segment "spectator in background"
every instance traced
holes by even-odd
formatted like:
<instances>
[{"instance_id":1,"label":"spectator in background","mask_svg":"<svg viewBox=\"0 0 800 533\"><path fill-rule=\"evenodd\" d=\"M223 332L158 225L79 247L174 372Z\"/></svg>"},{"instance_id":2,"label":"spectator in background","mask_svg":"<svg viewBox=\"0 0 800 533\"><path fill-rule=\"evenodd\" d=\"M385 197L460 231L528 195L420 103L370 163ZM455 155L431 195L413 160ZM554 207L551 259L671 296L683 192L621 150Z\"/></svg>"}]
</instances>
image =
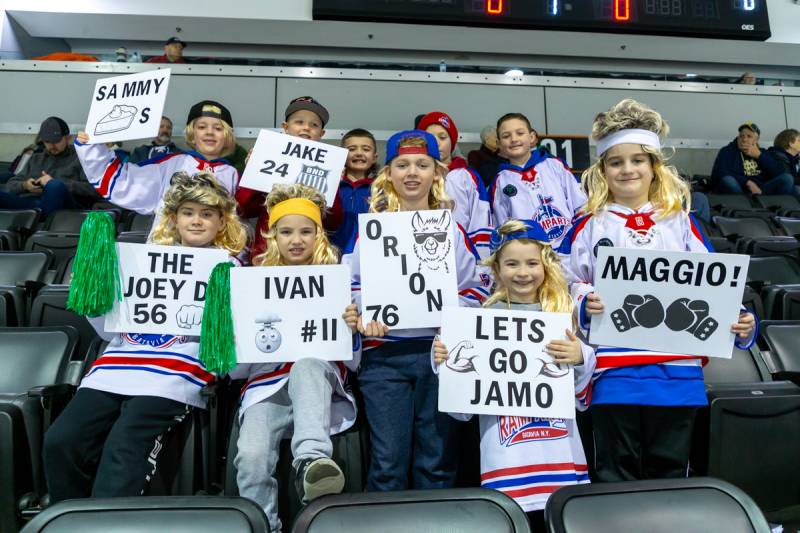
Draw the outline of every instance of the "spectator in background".
<instances>
[{"instance_id":1,"label":"spectator in background","mask_svg":"<svg viewBox=\"0 0 800 533\"><path fill-rule=\"evenodd\" d=\"M146 61L148 63L170 63L179 64L186 63L186 61L183 57L183 49L188 45L176 37L171 37L166 42L164 46L164 54L160 56L156 56L151 58Z\"/></svg>"},{"instance_id":2,"label":"spectator in background","mask_svg":"<svg viewBox=\"0 0 800 533\"><path fill-rule=\"evenodd\" d=\"M59 117L48 117L41 125L38 136L44 144L44 150L33 154L24 168L7 182L7 192L0 192L0 208L21 209L39 208L44 215L60 209L87 206L102 199L86 179L71 140L67 124Z\"/></svg>"},{"instance_id":3,"label":"spectator in background","mask_svg":"<svg viewBox=\"0 0 800 533\"><path fill-rule=\"evenodd\" d=\"M492 182L498 171L499 165L504 161L497 155L497 134L495 125L490 125L483 128L480 133L481 145L478 150L469 151L468 160L469 166L475 169L480 175L486 187L490 187Z\"/></svg>"},{"instance_id":4,"label":"spectator in background","mask_svg":"<svg viewBox=\"0 0 800 533\"><path fill-rule=\"evenodd\" d=\"M712 182L719 193L736 194L747 193L752 195L765 194L769 195L782 194L792 194L794 182L792 176L783 172L783 167L765 150L761 150L758 144L760 130L757 125L751 122L747 122L738 127L739 135L728 145L721 148L715 160L712 172Z\"/></svg>"},{"instance_id":5,"label":"spectator in background","mask_svg":"<svg viewBox=\"0 0 800 533\"><path fill-rule=\"evenodd\" d=\"M770 154L783 168L783 173L792 176L794 184L794 194L800 199L800 131L793 129L787 129L780 132L776 137L774 141L774 145L767 150Z\"/></svg>"},{"instance_id":6,"label":"spectator in background","mask_svg":"<svg viewBox=\"0 0 800 533\"><path fill-rule=\"evenodd\" d=\"M758 81L757 77L751 72L744 72L736 83L740 84L751 85L756 85Z\"/></svg>"},{"instance_id":7,"label":"spectator in background","mask_svg":"<svg viewBox=\"0 0 800 533\"><path fill-rule=\"evenodd\" d=\"M134 149L130 157L130 162L134 163L138 163L158 157L159 157L179 151L177 147L172 141L173 123L168 117L162 115L158 135L150 144L142 145Z\"/></svg>"}]
</instances>

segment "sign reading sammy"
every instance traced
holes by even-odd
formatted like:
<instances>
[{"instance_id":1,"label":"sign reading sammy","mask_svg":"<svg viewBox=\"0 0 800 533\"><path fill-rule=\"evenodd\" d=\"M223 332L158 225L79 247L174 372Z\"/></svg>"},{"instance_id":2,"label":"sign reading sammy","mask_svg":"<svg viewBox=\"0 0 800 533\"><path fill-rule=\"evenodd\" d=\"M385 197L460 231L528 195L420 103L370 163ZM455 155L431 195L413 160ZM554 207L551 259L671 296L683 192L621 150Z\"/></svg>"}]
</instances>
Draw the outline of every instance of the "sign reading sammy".
<instances>
[{"instance_id":1,"label":"sign reading sammy","mask_svg":"<svg viewBox=\"0 0 800 533\"><path fill-rule=\"evenodd\" d=\"M275 184L289 185L298 183L310 186L320 191L325 196L328 207L333 205L340 180L347 159L348 149L268 130L261 130L259 134L248 163L245 169L239 186L269 192Z\"/></svg>"},{"instance_id":2,"label":"sign reading sammy","mask_svg":"<svg viewBox=\"0 0 800 533\"><path fill-rule=\"evenodd\" d=\"M171 70L162 69L127 75L100 79L96 82L86 127L86 131L92 144L112 142L133 139L151 138L157 136L166 98Z\"/></svg>"},{"instance_id":3,"label":"sign reading sammy","mask_svg":"<svg viewBox=\"0 0 800 533\"><path fill-rule=\"evenodd\" d=\"M567 313L550 313L496 309L480 309L448 306L443 314L440 339L449 350L448 360L439 366L439 412L553 418L575 418L575 394L572 366L555 364L545 350L547 343L553 340L565 338L565 330L571 329L571 315Z\"/></svg>"},{"instance_id":4,"label":"sign reading sammy","mask_svg":"<svg viewBox=\"0 0 800 533\"><path fill-rule=\"evenodd\" d=\"M117 243L118 260L122 289L122 301L116 301L105 322L105 331L194 336L200 336L207 281L214 266L229 259L227 252L220 249L185 247L127 243Z\"/></svg>"},{"instance_id":5,"label":"sign reading sammy","mask_svg":"<svg viewBox=\"0 0 800 533\"><path fill-rule=\"evenodd\" d=\"M450 210L428 210L359 215L359 232L362 308L364 323L374 320L382 322L393 329L405 329L435 327L440 325L443 306L458 306L458 291L454 245L454 223Z\"/></svg>"},{"instance_id":6,"label":"sign reading sammy","mask_svg":"<svg viewBox=\"0 0 800 533\"><path fill-rule=\"evenodd\" d=\"M745 255L639 250L600 246L598 250L595 280L595 287L607 311L599 315L592 315L589 341L595 344L656 351L714 357L731 358L735 337L730 328L738 319L750 259Z\"/></svg>"},{"instance_id":7,"label":"sign reading sammy","mask_svg":"<svg viewBox=\"0 0 800 533\"><path fill-rule=\"evenodd\" d=\"M352 359L352 333L342 318L345 308L351 303L350 270L347 265L317 265L310 266L234 268L230 272L231 305L238 363L290 362L305 358L339 361Z\"/></svg>"}]
</instances>

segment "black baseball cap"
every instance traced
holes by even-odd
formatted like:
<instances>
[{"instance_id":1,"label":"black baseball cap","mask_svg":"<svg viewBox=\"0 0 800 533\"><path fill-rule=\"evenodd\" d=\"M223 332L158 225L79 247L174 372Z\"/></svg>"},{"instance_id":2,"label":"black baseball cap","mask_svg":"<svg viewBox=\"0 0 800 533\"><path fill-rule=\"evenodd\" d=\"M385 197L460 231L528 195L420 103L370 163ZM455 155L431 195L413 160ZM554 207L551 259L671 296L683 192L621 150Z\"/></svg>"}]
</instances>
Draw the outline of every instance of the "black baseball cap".
<instances>
[{"instance_id":1,"label":"black baseball cap","mask_svg":"<svg viewBox=\"0 0 800 533\"><path fill-rule=\"evenodd\" d=\"M738 131L741 132L741 130L746 128L749 129L755 133L760 136L760 130L758 126L754 123L752 122L746 122L739 126Z\"/></svg>"},{"instance_id":2,"label":"black baseball cap","mask_svg":"<svg viewBox=\"0 0 800 533\"><path fill-rule=\"evenodd\" d=\"M210 100L204 100L193 105L190 109L187 121L187 125L197 118L205 116L206 117L217 118L227 123L232 128L234 127L230 111L219 102ZM207 106L212 106L218 108L220 112L202 109Z\"/></svg>"},{"instance_id":3,"label":"black baseball cap","mask_svg":"<svg viewBox=\"0 0 800 533\"><path fill-rule=\"evenodd\" d=\"M166 45L175 44L179 44L183 47L181 48L185 48L188 46L185 42L181 40L177 37L170 37L165 43L165 47Z\"/></svg>"},{"instance_id":4,"label":"black baseball cap","mask_svg":"<svg viewBox=\"0 0 800 533\"><path fill-rule=\"evenodd\" d=\"M326 125L329 119L329 113L326 108L312 97L310 96L302 96L294 99L290 102L285 111L285 121L294 113L300 110L307 110L317 114L321 121L323 127Z\"/></svg>"},{"instance_id":5,"label":"black baseball cap","mask_svg":"<svg viewBox=\"0 0 800 533\"><path fill-rule=\"evenodd\" d=\"M64 137L70 133L67 123L59 117L52 116L45 119L40 126L39 135L40 139L45 142L54 143L61 141Z\"/></svg>"}]
</instances>

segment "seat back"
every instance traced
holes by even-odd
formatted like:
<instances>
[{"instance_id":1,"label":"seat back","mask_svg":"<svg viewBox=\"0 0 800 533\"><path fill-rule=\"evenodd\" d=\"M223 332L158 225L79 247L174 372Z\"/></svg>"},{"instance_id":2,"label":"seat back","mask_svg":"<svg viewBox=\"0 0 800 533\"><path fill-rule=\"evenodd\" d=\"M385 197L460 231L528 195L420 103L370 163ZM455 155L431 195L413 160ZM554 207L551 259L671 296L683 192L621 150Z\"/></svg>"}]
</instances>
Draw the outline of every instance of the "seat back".
<instances>
[{"instance_id":1,"label":"seat back","mask_svg":"<svg viewBox=\"0 0 800 533\"><path fill-rule=\"evenodd\" d=\"M121 232L117 237L116 241L119 242L131 243L144 244L147 242L148 232L132 231L127 231L125 232Z\"/></svg>"},{"instance_id":2,"label":"seat back","mask_svg":"<svg viewBox=\"0 0 800 533\"><path fill-rule=\"evenodd\" d=\"M800 353L797 349L800 345L800 322L778 321L765 321L760 324L760 333L764 339L769 349L769 355L770 365L777 379L790 379L796 382L800 382Z\"/></svg>"},{"instance_id":3,"label":"seat back","mask_svg":"<svg viewBox=\"0 0 800 533\"><path fill-rule=\"evenodd\" d=\"M45 231L60 233L79 233L83 220L93 211L89 210L59 210L50 214L45 221L43 227ZM116 224L119 220L120 212L117 210L107 210L106 212L110 215Z\"/></svg>"},{"instance_id":4,"label":"seat back","mask_svg":"<svg viewBox=\"0 0 800 533\"><path fill-rule=\"evenodd\" d=\"M751 257L749 263L747 276L749 280L762 282L773 285L786 284L796 284L800 283L800 264L792 258L785 256L771 256L769 257Z\"/></svg>"},{"instance_id":5,"label":"seat back","mask_svg":"<svg viewBox=\"0 0 800 533\"><path fill-rule=\"evenodd\" d=\"M78 337L77 331L72 326L55 326L51 327L0 328L0 395L24 395L30 389L36 386L60 383L65 375L69 361L74 352Z\"/></svg>"},{"instance_id":6,"label":"seat back","mask_svg":"<svg viewBox=\"0 0 800 533\"><path fill-rule=\"evenodd\" d=\"M768 209L776 211L780 209L787 209L791 210L796 209L800 209L800 203L794 196L788 195L756 195L754 198L754 202L759 206Z\"/></svg>"},{"instance_id":7,"label":"seat back","mask_svg":"<svg viewBox=\"0 0 800 533\"><path fill-rule=\"evenodd\" d=\"M710 207L715 210L720 211L724 209L749 209L753 207L748 197L742 194L723 194L709 193L707 197Z\"/></svg>"},{"instance_id":8,"label":"seat back","mask_svg":"<svg viewBox=\"0 0 800 533\"><path fill-rule=\"evenodd\" d=\"M149 233L154 221L154 215L145 215L138 213L134 213L132 216L129 227L127 229L128 231L139 232L144 232Z\"/></svg>"},{"instance_id":9,"label":"seat back","mask_svg":"<svg viewBox=\"0 0 800 533\"><path fill-rule=\"evenodd\" d=\"M76 358L81 359L85 358L91 344L98 336L95 330L85 317L67 309L67 301L69 293L69 287L65 285L48 285L38 292L32 303L29 319L29 326L57 326L66 325L74 327L79 334L79 338L75 353Z\"/></svg>"},{"instance_id":10,"label":"seat back","mask_svg":"<svg viewBox=\"0 0 800 533\"><path fill-rule=\"evenodd\" d=\"M515 501L498 491L478 488L446 489L342 494L318 499L310 503L298 517L292 530L293 533L370 533L379 530L386 533L402 533L418 531L457 531L461 533L509 533L530 531L527 516Z\"/></svg>"},{"instance_id":11,"label":"seat back","mask_svg":"<svg viewBox=\"0 0 800 533\"><path fill-rule=\"evenodd\" d=\"M775 220L778 226L784 230L787 234L792 236L800 234L800 218L782 217L776 217Z\"/></svg>"},{"instance_id":12,"label":"seat back","mask_svg":"<svg viewBox=\"0 0 800 533\"><path fill-rule=\"evenodd\" d=\"M37 231L27 239L25 246L26 251L49 250L53 255L53 263L52 267L56 272L55 279L62 279L65 271L70 260L76 254L79 238L79 233L56 233L45 231Z\"/></svg>"},{"instance_id":13,"label":"seat back","mask_svg":"<svg viewBox=\"0 0 800 533\"><path fill-rule=\"evenodd\" d=\"M24 229L29 230L33 229L39 217L39 209L0 209L0 229L13 230Z\"/></svg>"},{"instance_id":14,"label":"seat back","mask_svg":"<svg viewBox=\"0 0 800 533\"><path fill-rule=\"evenodd\" d=\"M717 216L713 220L723 236L734 236L752 238L772 237L775 233L766 220L754 217L733 218Z\"/></svg>"},{"instance_id":15,"label":"seat back","mask_svg":"<svg viewBox=\"0 0 800 533\"><path fill-rule=\"evenodd\" d=\"M753 383L763 381L768 375L766 368L762 369L750 351L734 348L732 358L728 359L716 358L717 357L708 358L708 363L703 367L704 382L708 385L731 383Z\"/></svg>"},{"instance_id":16,"label":"seat back","mask_svg":"<svg viewBox=\"0 0 800 533\"><path fill-rule=\"evenodd\" d=\"M697 478L669 479L565 486L557 490L548 500L545 510L545 520L552 533L615 533L634 530L652 533L723 533L738 532L769 533L770 528L757 506L742 490L719 479L697 477Z\"/></svg>"},{"instance_id":17,"label":"seat back","mask_svg":"<svg viewBox=\"0 0 800 533\"><path fill-rule=\"evenodd\" d=\"M162 496L158 497L135 497L104 499L84 499L63 501L49 507L37 515L22 531L26 533L63 533L79 531L83 533L105 533L123 528L127 531L163 531L173 533L261 533L269 531L267 519L258 505L247 499L235 497L202 496L180 497Z\"/></svg>"},{"instance_id":18,"label":"seat back","mask_svg":"<svg viewBox=\"0 0 800 533\"><path fill-rule=\"evenodd\" d=\"M18 282L23 281L39 281L43 278L52 259L52 253L48 251L43 251L14 252L0 252L0 285L14 285Z\"/></svg>"}]
</instances>

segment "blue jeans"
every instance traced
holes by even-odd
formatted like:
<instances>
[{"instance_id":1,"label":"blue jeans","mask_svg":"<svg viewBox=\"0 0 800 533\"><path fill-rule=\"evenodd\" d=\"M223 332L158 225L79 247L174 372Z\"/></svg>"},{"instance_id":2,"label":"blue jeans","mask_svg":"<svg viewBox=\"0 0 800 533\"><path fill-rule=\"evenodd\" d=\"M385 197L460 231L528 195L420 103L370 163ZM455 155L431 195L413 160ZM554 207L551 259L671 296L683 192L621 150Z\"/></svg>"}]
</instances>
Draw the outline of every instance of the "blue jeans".
<instances>
[{"instance_id":1,"label":"blue jeans","mask_svg":"<svg viewBox=\"0 0 800 533\"><path fill-rule=\"evenodd\" d=\"M791 195L794 191L794 179L790 174L784 173L768 180L753 180L765 195ZM733 176L723 176L719 182L717 188L720 193L729 194L740 194L745 193L749 194L749 190L745 190L737 181Z\"/></svg>"},{"instance_id":2,"label":"blue jeans","mask_svg":"<svg viewBox=\"0 0 800 533\"><path fill-rule=\"evenodd\" d=\"M407 340L387 343L364 352L361 370L358 377L365 404L365 411L370 430L371 442L371 462L368 474L368 490L376 491L404 490L410 487L417 489L450 488L455 484L457 459L453 443L455 420L438 410L438 378L431 369L431 340Z\"/></svg>"},{"instance_id":3,"label":"blue jeans","mask_svg":"<svg viewBox=\"0 0 800 533\"><path fill-rule=\"evenodd\" d=\"M79 207L75 199L63 182L59 180L53 179L46 184L41 195L37 196L21 197L14 193L0 192L0 208L11 209L32 209L39 208L44 216L61 209L77 209Z\"/></svg>"},{"instance_id":4,"label":"blue jeans","mask_svg":"<svg viewBox=\"0 0 800 533\"><path fill-rule=\"evenodd\" d=\"M706 222L711 222L711 218L710 205L706 195L699 192L691 192L691 211L700 219Z\"/></svg>"}]
</instances>

